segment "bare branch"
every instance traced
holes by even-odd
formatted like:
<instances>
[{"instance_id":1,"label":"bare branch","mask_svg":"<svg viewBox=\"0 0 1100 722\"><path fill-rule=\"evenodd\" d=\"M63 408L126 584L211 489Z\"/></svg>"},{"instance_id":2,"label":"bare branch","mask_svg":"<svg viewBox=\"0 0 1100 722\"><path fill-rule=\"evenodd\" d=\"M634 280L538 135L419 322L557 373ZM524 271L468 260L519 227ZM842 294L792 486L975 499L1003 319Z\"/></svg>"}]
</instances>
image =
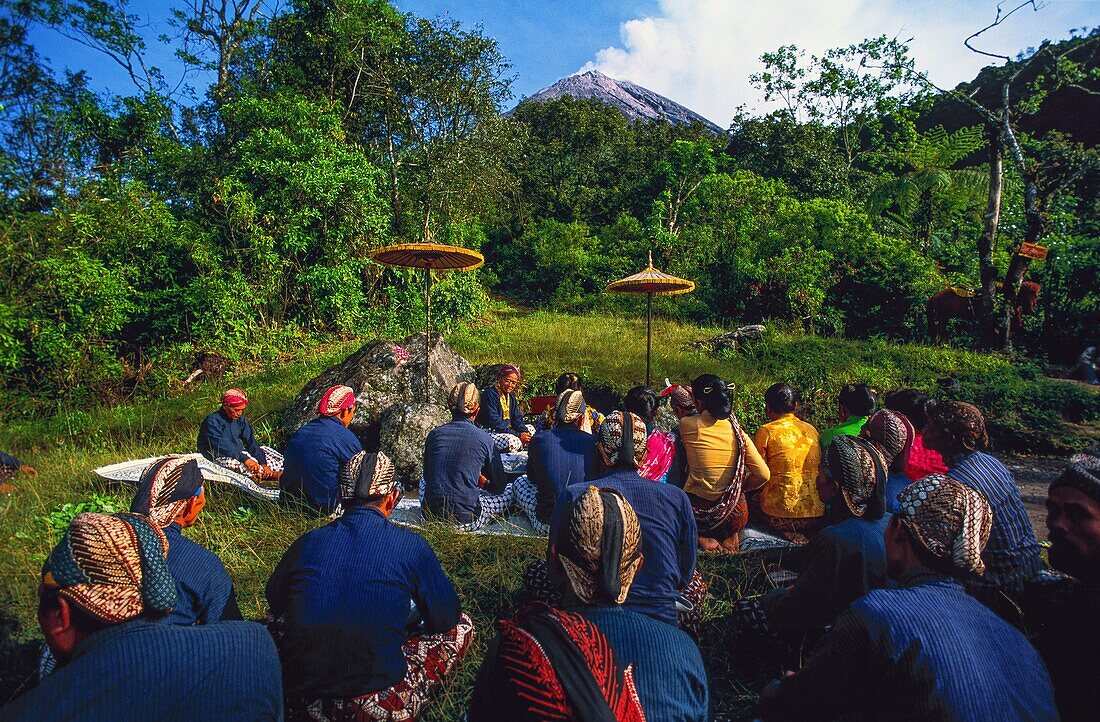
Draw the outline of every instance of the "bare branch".
<instances>
[{"instance_id":1,"label":"bare branch","mask_svg":"<svg viewBox=\"0 0 1100 722\"><path fill-rule=\"evenodd\" d=\"M1003 13L1004 0L998 3L996 16L993 22L967 37L964 41L964 45L973 52L985 56L1003 60L1007 62L1011 62L1011 57L988 52L978 49L971 44L971 41L986 32L998 26L1002 23L1009 17L1024 7L1031 6L1036 13L1046 5L1037 1L1039 0L1025 0L1007 13Z\"/></svg>"}]
</instances>

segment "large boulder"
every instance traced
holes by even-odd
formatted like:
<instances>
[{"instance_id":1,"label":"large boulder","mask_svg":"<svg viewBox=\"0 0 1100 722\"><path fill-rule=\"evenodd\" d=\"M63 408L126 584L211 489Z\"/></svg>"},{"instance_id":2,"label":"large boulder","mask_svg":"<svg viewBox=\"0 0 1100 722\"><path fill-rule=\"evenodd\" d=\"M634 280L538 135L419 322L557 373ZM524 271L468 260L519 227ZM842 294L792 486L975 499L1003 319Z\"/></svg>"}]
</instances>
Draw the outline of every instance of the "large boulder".
<instances>
[{"instance_id":1,"label":"large boulder","mask_svg":"<svg viewBox=\"0 0 1100 722\"><path fill-rule=\"evenodd\" d=\"M754 324L740 327L732 331L707 339L690 342L683 347L687 350L698 351L715 355L728 350L737 351L741 346L758 342L762 340L766 333L766 326Z\"/></svg>"},{"instance_id":2,"label":"large boulder","mask_svg":"<svg viewBox=\"0 0 1100 722\"><path fill-rule=\"evenodd\" d=\"M425 366L426 334L413 335L399 342L388 340L376 340L365 345L341 363L326 370L306 384L282 416L280 425L284 439L315 417L318 403L325 390L333 385L344 384L356 391L357 410L350 427L363 443L365 449L391 451L380 446L383 415L393 406L423 403L425 399ZM449 392L456 382L473 379L473 368L464 358L453 352L438 333L432 333L428 374L428 403L446 408Z\"/></svg>"},{"instance_id":3,"label":"large boulder","mask_svg":"<svg viewBox=\"0 0 1100 722\"><path fill-rule=\"evenodd\" d=\"M413 403L411 404L395 404L385 411L382 416L379 446L394 462L398 478L407 489L414 489L423 475L423 454L426 437L431 430L450 421L452 416L448 409L434 404Z\"/></svg>"}]
</instances>

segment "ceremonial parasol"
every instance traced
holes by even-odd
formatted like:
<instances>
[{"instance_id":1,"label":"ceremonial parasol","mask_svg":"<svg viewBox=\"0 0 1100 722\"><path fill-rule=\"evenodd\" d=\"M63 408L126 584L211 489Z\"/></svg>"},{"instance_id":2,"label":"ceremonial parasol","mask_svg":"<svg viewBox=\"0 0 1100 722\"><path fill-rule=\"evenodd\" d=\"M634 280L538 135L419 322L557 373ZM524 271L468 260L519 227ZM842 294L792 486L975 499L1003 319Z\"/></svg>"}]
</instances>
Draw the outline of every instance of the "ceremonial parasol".
<instances>
[{"instance_id":1,"label":"ceremonial parasol","mask_svg":"<svg viewBox=\"0 0 1100 722\"><path fill-rule=\"evenodd\" d=\"M475 269L484 264L484 258L480 252L464 248L427 242L385 246L369 253L369 257L375 261L384 265L417 268L424 269L426 278L425 289L426 322L425 379L425 402L429 402L430 372L430 301L432 270L449 270L466 271Z\"/></svg>"},{"instance_id":2,"label":"ceremonial parasol","mask_svg":"<svg viewBox=\"0 0 1100 722\"><path fill-rule=\"evenodd\" d=\"M650 250L648 266L641 272L613 282L606 286L606 290L614 292L624 293L645 294L647 299L647 339L646 362L646 387L651 385L651 348L652 302L653 295L675 295L688 293L694 290L695 282L667 274L655 268L652 261L652 254Z\"/></svg>"}]
</instances>

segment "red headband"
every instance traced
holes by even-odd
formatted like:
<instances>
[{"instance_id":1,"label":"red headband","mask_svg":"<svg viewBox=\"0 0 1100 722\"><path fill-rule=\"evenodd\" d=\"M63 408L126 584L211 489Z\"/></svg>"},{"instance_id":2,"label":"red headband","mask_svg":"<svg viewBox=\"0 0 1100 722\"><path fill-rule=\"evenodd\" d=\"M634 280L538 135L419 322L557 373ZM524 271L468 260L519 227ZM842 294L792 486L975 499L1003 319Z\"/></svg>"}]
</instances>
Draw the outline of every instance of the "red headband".
<instances>
[{"instance_id":1,"label":"red headband","mask_svg":"<svg viewBox=\"0 0 1100 722\"><path fill-rule=\"evenodd\" d=\"M248 399L244 391L238 388L230 388L225 392L221 398L221 403L226 406L235 407L240 407L248 405Z\"/></svg>"}]
</instances>

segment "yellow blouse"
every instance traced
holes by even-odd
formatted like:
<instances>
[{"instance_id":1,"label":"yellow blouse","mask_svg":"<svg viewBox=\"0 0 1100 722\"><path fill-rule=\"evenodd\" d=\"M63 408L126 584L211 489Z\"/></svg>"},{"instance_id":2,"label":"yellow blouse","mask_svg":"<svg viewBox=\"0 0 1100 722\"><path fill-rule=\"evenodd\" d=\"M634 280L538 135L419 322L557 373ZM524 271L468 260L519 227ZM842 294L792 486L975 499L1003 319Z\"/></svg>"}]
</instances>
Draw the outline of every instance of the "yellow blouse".
<instances>
[{"instance_id":1,"label":"yellow blouse","mask_svg":"<svg viewBox=\"0 0 1100 722\"><path fill-rule=\"evenodd\" d=\"M717 500L733 480L733 474L738 452L738 437L734 433L732 424L725 420L720 421L705 411L698 415L681 418L679 427L682 441L686 452L689 473L684 485L684 491L708 500ZM750 439L746 434L746 472L765 480L769 478L769 469Z\"/></svg>"},{"instance_id":2,"label":"yellow blouse","mask_svg":"<svg viewBox=\"0 0 1100 722\"><path fill-rule=\"evenodd\" d=\"M816 483L821 457L818 431L810 424L799 419L791 412L763 426L756 432L755 443L771 471L771 478L763 488L760 499L761 508L767 515L784 518L809 518L822 516L825 510L816 488Z\"/></svg>"}]
</instances>

